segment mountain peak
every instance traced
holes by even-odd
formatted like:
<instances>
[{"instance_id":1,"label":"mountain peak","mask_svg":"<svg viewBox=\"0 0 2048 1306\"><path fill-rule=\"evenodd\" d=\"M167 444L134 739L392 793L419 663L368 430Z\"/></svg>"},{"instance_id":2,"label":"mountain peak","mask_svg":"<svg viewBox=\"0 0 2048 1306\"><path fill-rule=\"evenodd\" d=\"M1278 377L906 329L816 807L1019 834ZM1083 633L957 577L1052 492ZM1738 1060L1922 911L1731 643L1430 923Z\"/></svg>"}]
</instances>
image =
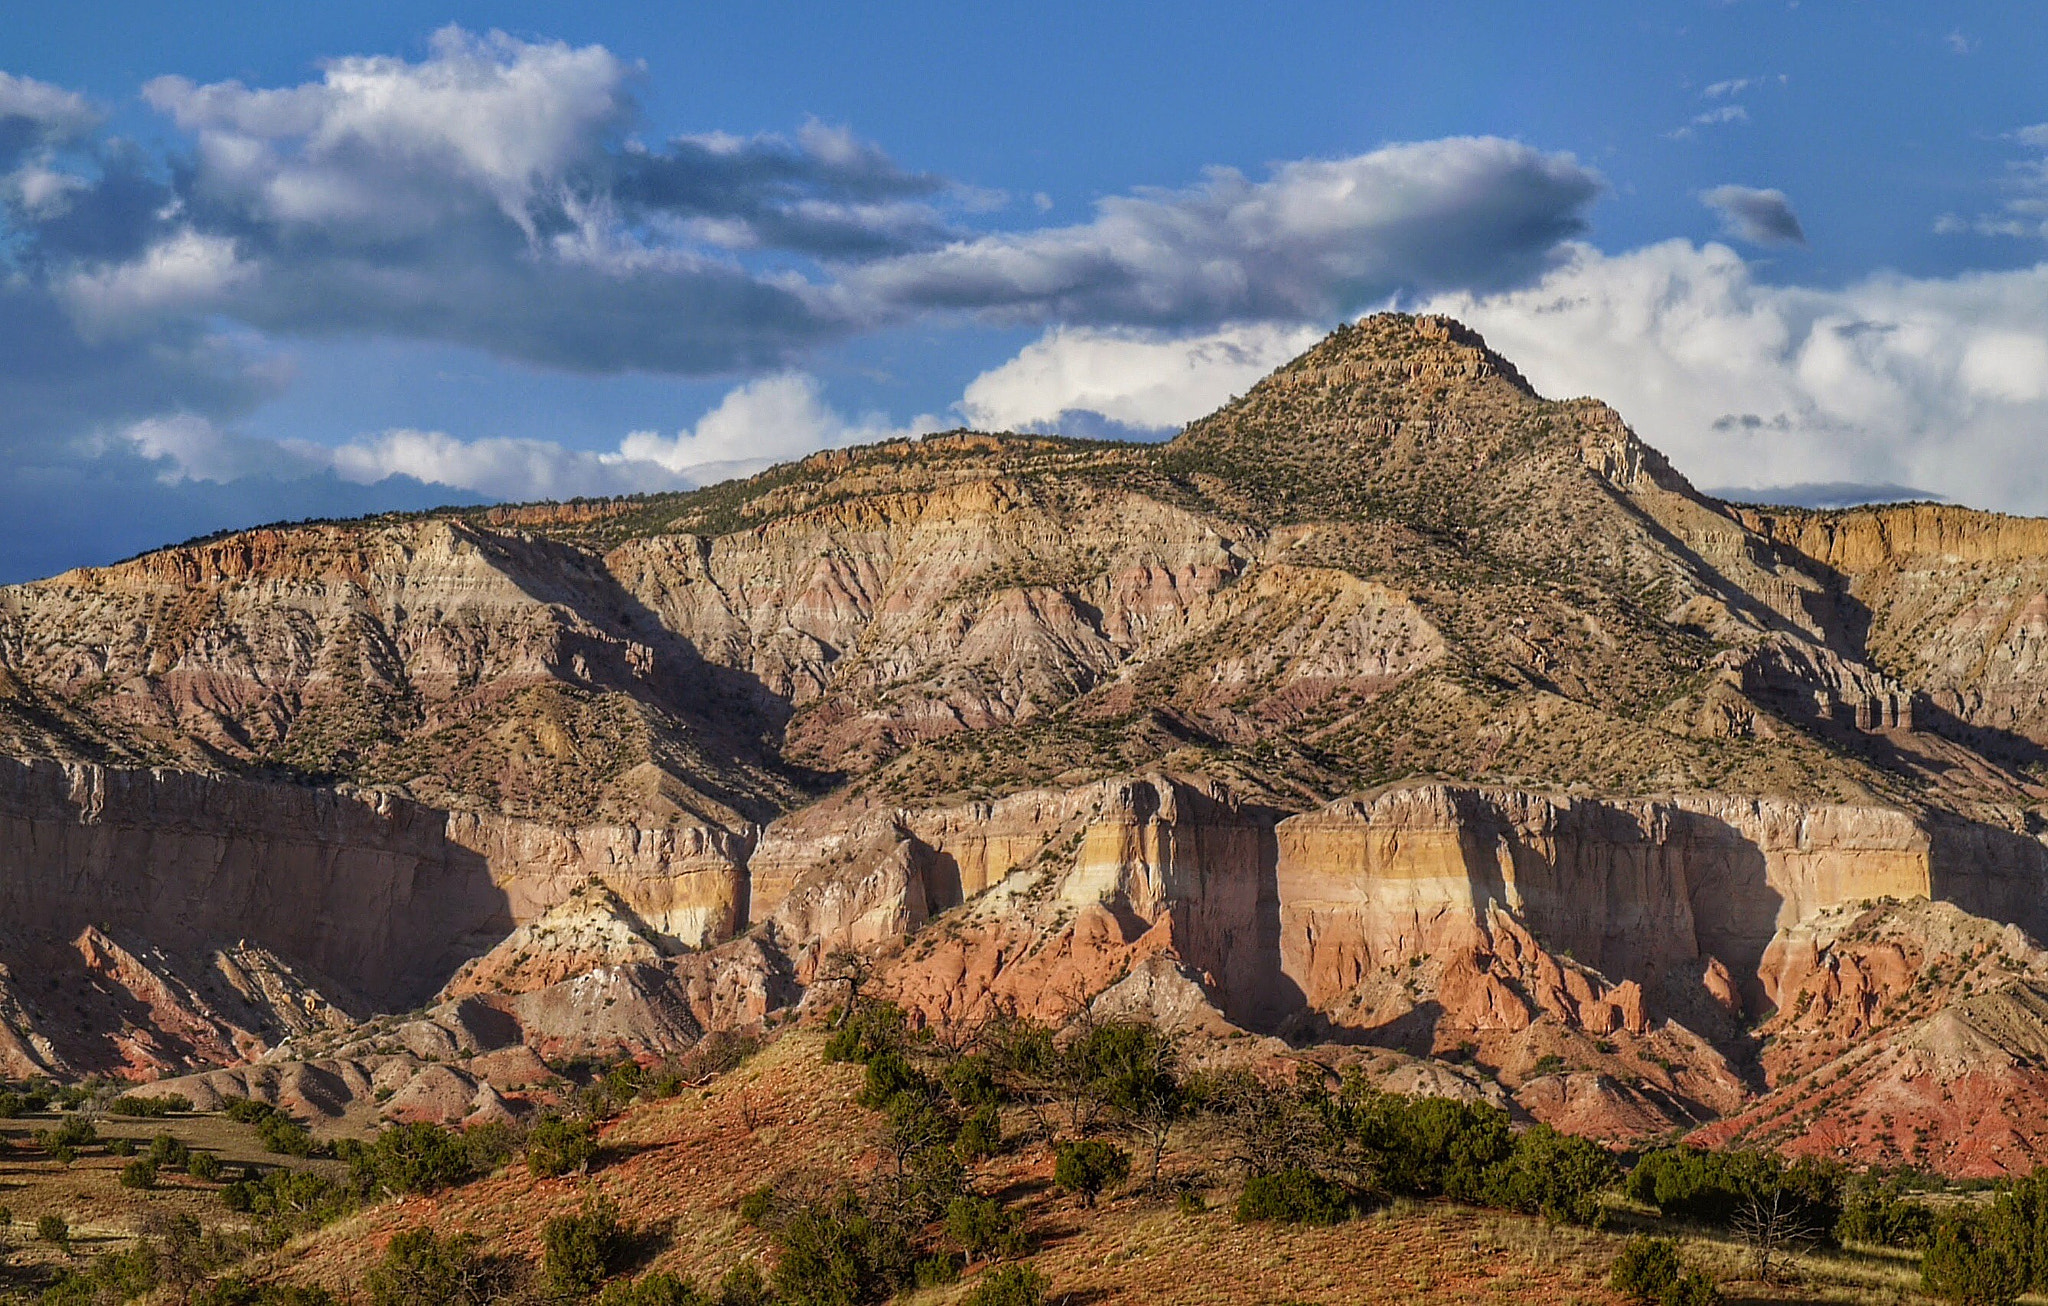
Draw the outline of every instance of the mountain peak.
<instances>
[{"instance_id":1,"label":"mountain peak","mask_svg":"<svg viewBox=\"0 0 2048 1306\"><path fill-rule=\"evenodd\" d=\"M1190 425L1161 455L1167 470L1199 478L1239 509L1263 521L1392 519L1429 532L1495 534L1503 521L1528 517L1534 506L1584 499L1590 512L1608 502L1592 479L1627 487L1644 461L1644 452L1618 416L1601 404L1545 401L1507 360L1490 350L1478 333L1449 317L1380 313L1341 328L1218 411Z\"/></svg>"},{"instance_id":2,"label":"mountain peak","mask_svg":"<svg viewBox=\"0 0 2048 1306\"><path fill-rule=\"evenodd\" d=\"M1305 381L1394 384L1426 391L1448 386L1486 385L1496 379L1531 399L1540 397L1512 363L1491 350L1478 332L1449 316L1380 312L1341 327L1267 380L1297 383Z\"/></svg>"}]
</instances>

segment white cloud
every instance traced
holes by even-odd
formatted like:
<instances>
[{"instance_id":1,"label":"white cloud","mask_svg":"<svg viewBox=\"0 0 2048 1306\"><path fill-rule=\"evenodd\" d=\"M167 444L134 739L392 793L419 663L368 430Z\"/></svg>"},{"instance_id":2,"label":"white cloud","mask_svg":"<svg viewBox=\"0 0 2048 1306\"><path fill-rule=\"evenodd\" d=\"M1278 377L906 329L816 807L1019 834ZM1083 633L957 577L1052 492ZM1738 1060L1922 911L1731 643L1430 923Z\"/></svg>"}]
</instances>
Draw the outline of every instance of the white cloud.
<instances>
[{"instance_id":1,"label":"white cloud","mask_svg":"<svg viewBox=\"0 0 2048 1306\"><path fill-rule=\"evenodd\" d=\"M30 220L46 220L60 215L68 208L70 196L89 187L89 181L74 174L51 168L43 159L22 164L0 183L0 192L20 206Z\"/></svg>"},{"instance_id":2,"label":"white cloud","mask_svg":"<svg viewBox=\"0 0 2048 1306\"><path fill-rule=\"evenodd\" d=\"M134 261L74 272L63 282L63 296L83 327L93 331L139 327L157 315L203 310L218 302L226 292L250 279L255 270L238 258L234 240L225 237L204 235L187 228L155 244Z\"/></svg>"},{"instance_id":3,"label":"white cloud","mask_svg":"<svg viewBox=\"0 0 2048 1306\"><path fill-rule=\"evenodd\" d=\"M310 459L325 460L343 480L370 485L396 475L509 500L560 499L685 488L695 482L646 463L616 461L602 454L571 449L554 442L527 439L493 438L462 440L442 432L394 429L328 449L303 444L293 446Z\"/></svg>"},{"instance_id":4,"label":"white cloud","mask_svg":"<svg viewBox=\"0 0 2048 1306\"><path fill-rule=\"evenodd\" d=\"M168 485L192 480L224 484L254 476L291 480L329 473L347 482L371 486L395 475L504 500L560 499L685 489L753 471L821 449L916 435L939 429L940 422L926 415L903 427L874 416L850 420L825 403L819 383L807 374L785 373L753 380L732 390L692 427L668 438L652 432L632 432L612 451L577 450L552 441L494 437L464 440L440 431L393 429L331 447L298 440L272 441L244 436L197 415L183 414L131 423L121 434L137 453L163 466L159 478Z\"/></svg>"},{"instance_id":5,"label":"white cloud","mask_svg":"<svg viewBox=\"0 0 2048 1306\"><path fill-rule=\"evenodd\" d=\"M2048 123L2026 126L2008 134L2008 138L2028 149L2041 152L2035 157L2012 161L2001 184L2007 196L1999 211L1967 218L1955 213L1941 214L1933 224L1934 232L1943 235L1974 234L1984 236L2048 239Z\"/></svg>"},{"instance_id":6,"label":"white cloud","mask_svg":"<svg viewBox=\"0 0 2048 1306\"><path fill-rule=\"evenodd\" d=\"M72 139L91 131L100 123L99 114L83 95L33 79L0 71L0 120L21 119L35 125L39 135L51 140Z\"/></svg>"},{"instance_id":7,"label":"white cloud","mask_svg":"<svg viewBox=\"0 0 2048 1306\"><path fill-rule=\"evenodd\" d=\"M1836 290L1765 285L1728 247L1672 241L1614 256L1581 246L1568 263L1527 289L1490 296L1442 295L1428 306L1470 322L1547 395L1601 397L1700 485L1736 487L1845 482L1882 482L1920 487L1965 502L2013 511L2048 512L2048 468L2039 457L2041 432L2048 429L2048 265L1938 280L1879 276Z\"/></svg>"},{"instance_id":8,"label":"white cloud","mask_svg":"<svg viewBox=\"0 0 2048 1306\"><path fill-rule=\"evenodd\" d=\"M1181 191L1148 190L1099 201L1094 221L1076 226L986 236L870 264L846 273L839 296L851 312L958 309L1012 321L1191 327L1246 320L1298 321L1329 316L1401 291L1496 287L1518 283L1544 268L1561 241L1585 228L1585 211L1603 187L1599 177L1567 154L1549 154L1498 138L1453 138L1384 148L1347 159L1286 162L1262 183L1230 169L1212 169L1203 184Z\"/></svg>"},{"instance_id":9,"label":"white cloud","mask_svg":"<svg viewBox=\"0 0 2048 1306\"><path fill-rule=\"evenodd\" d=\"M1116 329L1054 328L1025 348L1014 359L975 378L966 388L959 407L972 426L993 430L1056 429L1065 413L1088 412L1132 428L1161 429L1176 427L1208 413L1314 343L1323 333L1321 327L1242 323L1194 336L1171 336Z\"/></svg>"},{"instance_id":10,"label":"white cloud","mask_svg":"<svg viewBox=\"0 0 2048 1306\"><path fill-rule=\"evenodd\" d=\"M878 441L937 430L943 425L934 417L924 415L901 427L878 415L849 420L825 404L818 381L802 373L783 373L753 380L732 390L690 430L668 438L654 432L633 432L624 439L614 459L652 465L683 476L705 467L754 469L824 448Z\"/></svg>"},{"instance_id":11,"label":"white cloud","mask_svg":"<svg viewBox=\"0 0 2048 1306\"><path fill-rule=\"evenodd\" d=\"M1746 122L1750 119L1747 109L1740 104L1727 104L1697 115L1691 121L1691 126L1707 126Z\"/></svg>"},{"instance_id":12,"label":"white cloud","mask_svg":"<svg viewBox=\"0 0 2048 1306\"><path fill-rule=\"evenodd\" d=\"M367 225L390 235L425 229L458 211L472 187L490 196L504 214L532 234L531 204L621 127L628 107L622 87L632 68L598 45L574 49L562 42L527 44L495 32L480 38L450 26L432 37L433 58L416 64L389 57L351 57L330 61L320 82L276 90L251 89L233 81L200 86L180 77L161 77L146 84L145 99L197 136L205 182L218 190L240 193L274 220L290 223Z\"/></svg>"},{"instance_id":13,"label":"white cloud","mask_svg":"<svg viewBox=\"0 0 2048 1306\"><path fill-rule=\"evenodd\" d=\"M319 469L320 461L288 446L244 436L221 427L203 415L180 413L133 422L120 434L143 457L162 466L158 480L171 485L192 481L224 484L254 476L294 478L308 476Z\"/></svg>"}]
</instances>

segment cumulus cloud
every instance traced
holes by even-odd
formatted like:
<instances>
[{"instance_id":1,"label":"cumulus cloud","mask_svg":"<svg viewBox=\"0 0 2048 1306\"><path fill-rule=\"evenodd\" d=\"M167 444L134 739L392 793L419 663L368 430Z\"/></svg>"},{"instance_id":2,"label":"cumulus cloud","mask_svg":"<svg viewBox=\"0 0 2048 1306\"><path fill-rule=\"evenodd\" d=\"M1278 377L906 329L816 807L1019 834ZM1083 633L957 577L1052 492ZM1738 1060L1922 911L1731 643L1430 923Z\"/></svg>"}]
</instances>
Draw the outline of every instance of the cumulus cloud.
<instances>
[{"instance_id":1,"label":"cumulus cloud","mask_svg":"<svg viewBox=\"0 0 2048 1306\"><path fill-rule=\"evenodd\" d=\"M1313 344L1324 333L1320 327L1277 324L1239 324L1190 336L1171 336L1125 329L1055 328L1022 350L1016 358L975 378L966 388L959 408L974 427L995 430L1056 430L1073 423L1075 414L1091 414L1128 428L1151 431L1175 428L1210 412Z\"/></svg>"},{"instance_id":2,"label":"cumulus cloud","mask_svg":"<svg viewBox=\"0 0 2048 1306\"><path fill-rule=\"evenodd\" d=\"M133 261L75 270L60 284L60 293L82 325L93 331L136 329L150 326L151 320L164 313L204 311L221 303L227 292L251 279L254 269L238 260L233 240L182 229L151 246Z\"/></svg>"},{"instance_id":3,"label":"cumulus cloud","mask_svg":"<svg viewBox=\"0 0 2048 1306\"><path fill-rule=\"evenodd\" d=\"M329 448L307 445L297 447L310 460L325 460L342 479L359 484L375 484L395 476L472 491L489 498L518 500L557 499L685 488L695 483L642 463L626 464L602 454L567 448L555 442L506 438L459 439L443 432L394 429Z\"/></svg>"},{"instance_id":4,"label":"cumulus cloud","mask_svg":"<svg viewBox=\"0 0 2048 1306\"><path fill-rule=\"evenodd\" d=\"M1882 275L1836 290L1767 285L1727 246L1673 241L1613 256L1580 246L1566 263L1526 289L1491 295L1447 294L1429 305L1475 325L1545 393L1604 398L1699 484L1757 489L1830 483L1907 485L1960 501L2014 511L2048 512L2048 473L2039 460L2040 431L2048 428L2048 265L1941 280Z\"/></svg>"},{"instance_id":5,"label":"cumulus cloud","mask_svg":"<svg viewBox=\"0 0 2048 1306\"><path fill-rule=\"evenodd\" d=\"M66 310L79 343L204 330L223 318L272 338L379 336L436 340L569 371L695 375L784 369L816 346L928 313L960 311L1002 321L1202 330L1233 322L1324 319L1397 292L1505 288L1542 271L1562 241L1581 231L1601 181L1572 158L1489 137L1393 146L1350 158L1283 163L1263 182L1219 169L1188 190L1148 190L1100 201L1093 222L1049 229L973 234L998 198L904 166L845 128L810 122L791 135L702 133L650 144L635 137L634 65L603 48L444 29L420 60L368 55L331 60L314 79L280 88L162 76L146 84L144 100L190 137L190 155L155 156L94 133L99 119L82 97L23 78L0 81L0 122L24 143L0 183L10 247L24 282ZM182 408L227 418L195 400Z\"/></svg>"},{"instance_id":6,"label":"cumulus cloud","mask_svg":"<svg viewBox=\"0 0 2048 1306\"><path fill-rule=\"evenodd\" d=\"M1149 190L1099 201L1095 219L1086 224L958 241L936 250L882 260L849 271L842 285L860 308L971 311L1002 321L1187 328L1246 320L1298 321L1323 317L1400 292L1498 288L1525 280L1545 268L1560 242L1586 228L1586 211L1601 190L1600 177L1570 157L1495 138L1459 138L1392 146L1350 158L1283 163L1266 182L1253 182L1234 170L1213 169L1202 184L1180 191Z\"/></svg>"},{"instance_id":7,"label":"cumulus cloud","mask_svg":"<svg viewBox=\"0 0 2048 1306\"><path fill-rule=\"evenodd\" d=\"M50 84L0 71L0 159L33 146L65 143L80 138L100 125L100 114L83 95Z\"/></svg>"},{"instance_id":8,"label":"cumulus cloud","mask_svg":"<svg viewBox=\"0 0 2048 1306\"><path fill-rule=\"evenodd\" d=\"M185 137L167 152L112 136L85 96L0 73L0 230L10 274L0 282L0 455L48 464L114 454L185 496L248 477L362 482L383 476L512 497L659 488L897 429L887 418L837 415L793 368L816 347L934 313L1067 327L978 385L965 411L1015 425L1084 410L1127 425L1176 424L1265 367L1300 328L1398 292L1507 288L1540 272L1584 222L1601 181L1570 157L1491 138L1396 145L1351 158L1279 164L1264 181L1219 169L1193 187L1110 197L1082 225L991 233L1003 214L1047 211L903 166L847 128L812 121L787 134L702 133L643 141L632 89L641 69L604 48L445 29L419 58L339 57L296 85L153 79L143 98ZM247 416L290 382L289 345L335 337L415 339L471 347L499 358L581 373L761 374L690 430L632 434L610 451L398 428L327 451L243 439Z\"/></svg>"},{"instance_id":9,"label":"cumulus cloud","mask_svg":"<svg viewBox=\"0 0 2048 1306\"><path fill-rule=\"evenodd\" d=\"M1700 201L1719 215L1724 234L1753 244L1765 245L1806 244L1805 233L1788 199L1782 191L1727 184L1702 192Z\"/></svg>"},{"instance_id":10,"label":"cumulus cloud","mask_svg":"<svg viewBox=\"0 0 2048 1306\"><path fill-rule=\"evenodd\" d=\"M577 450L552 441L495 437L463 439L438 431L391 429L331 446L296 440L273 441L251 437L194 413L182 413L130 423L121 433L125 447L157 468L159 482L229 484L252 477L280 480L331 477L357 485L376 485L395 479L407 486L437 486L497 500L558 499L686 489L763 469L771 464L822 449L924 434L943 425L930 415L899 425L875 414L851 419L829 406L815 377L785 372L750 381L731 390L691 427L670 436L650 431L632 432L610 451Z\"/></svg>"},{"instance_id":11,"label":"cumulus cloud","mask_svg":"<svg viewBox=\"0 0 2048 1306\"><path fill-rule=\"evenodd\" d=\"M749 471L824 448L866 443L940 430L941 422L926 414L902 427L877 414L851 420L826 405L817 379L799 372L758 378L732 390L691 429L668 438L652 431L628 434L615 457L622 462L646 463L702 481L708 469Z\"/></svg>"}]
</instances>

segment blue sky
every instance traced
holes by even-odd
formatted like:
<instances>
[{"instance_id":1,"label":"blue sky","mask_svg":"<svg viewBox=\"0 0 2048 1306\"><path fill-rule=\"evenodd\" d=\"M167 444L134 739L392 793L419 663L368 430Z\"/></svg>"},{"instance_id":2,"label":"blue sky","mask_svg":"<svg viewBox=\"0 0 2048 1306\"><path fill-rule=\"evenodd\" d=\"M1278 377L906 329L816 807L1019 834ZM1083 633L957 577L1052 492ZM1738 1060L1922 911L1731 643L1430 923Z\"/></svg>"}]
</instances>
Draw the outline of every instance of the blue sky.
<instances>
[{"instance_id":1,"label":"blue sky","mask_svg":"<svg viewBox=\"0 0 2048 1306\"><path fill-rule=\"evenodd\" d=\"M683 487L827 444L969 423L1155 437L1210 408L1344 317L1387 304L1459 312L1551 394L1599 394L1703 485L1815 501L1912 490L2015 511L2048 512L2048 247L2048 17L2032 6L1809 3L1638 5L1105 5L346 5L19 5L0 39L0 430L0 580L23 579L230 525L395 506Z\"/></svg>"}]
</instances>

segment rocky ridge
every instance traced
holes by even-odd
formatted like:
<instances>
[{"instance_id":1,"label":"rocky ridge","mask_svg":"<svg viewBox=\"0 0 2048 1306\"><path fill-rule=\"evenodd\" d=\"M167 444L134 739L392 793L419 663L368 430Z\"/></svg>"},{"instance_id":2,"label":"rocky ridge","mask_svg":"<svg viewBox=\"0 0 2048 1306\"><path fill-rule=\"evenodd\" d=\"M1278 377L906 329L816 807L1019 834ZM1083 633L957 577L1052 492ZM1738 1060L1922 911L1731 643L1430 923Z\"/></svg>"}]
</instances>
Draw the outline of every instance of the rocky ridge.
<instances>
[{"instance_id":1,"label":"rocky ridge","mask_svg":"<svg viewBox=\"0 0 2048 1306\"><path fill-rule=\"evenodd\" d=\"M1809 1084L1867 1055L1787 1016L1823 954L1836 975L1862 942L1814 933L1843 912L1875 913L1865 931L1922 929L1925 901L2008 939L2023 972L2041 935L2048 692L2032 683L2048 590L2048 525L1922 506L1822 514L1728 507L1702 496L1597 401L1549 402L1456 322L1383 314L1344 329L1164 447L963 433L825 454L696 495L471 511L246 532L0 593L0 826L0 1054L16 1072L160 1074L237 1061L218 1086L355 1111L369 1098L453 1117L514 1109L554 1055L661 1050L824 998L819 972L840 947L869 953L881 984L929 1021L967 1021L999 1004L1057 1017L1094 1002L1150 1012L1221 1042L1376 1058L1385 1072L1488 1087L1531 1115L1632 1139L1712 1121L1773 1138L1764 1118L1811 1110ZM1879 1042L1968 1075L2021 1065L2036 1021L2023 988L1970 982ZM1955 1150L1974 1116L1928 1110L1928 1163L1983 1168L1987 1153ZM1945 976L1971 946L1952 940L1911 964ZM2048 1127L2036 1113L2002 1149L2023 1154Z\"/></svg>"}]
</instances>

